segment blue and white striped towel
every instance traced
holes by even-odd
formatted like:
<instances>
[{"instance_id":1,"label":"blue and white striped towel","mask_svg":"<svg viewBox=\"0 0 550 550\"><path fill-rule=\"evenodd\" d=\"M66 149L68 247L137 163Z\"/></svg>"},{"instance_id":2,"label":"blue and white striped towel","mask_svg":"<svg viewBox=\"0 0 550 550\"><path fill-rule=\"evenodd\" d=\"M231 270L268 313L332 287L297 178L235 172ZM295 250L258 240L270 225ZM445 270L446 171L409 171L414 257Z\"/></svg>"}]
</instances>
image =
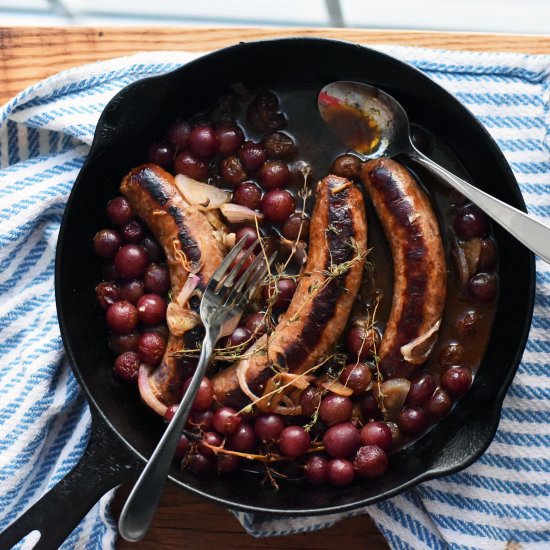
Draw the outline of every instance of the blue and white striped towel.
<instances>
[{"instance_id":1,"label":"blue and white striped towel","mask_svg":"<svg viewBox=\"0 0 550 550\"><path fill-rule=\"evenodd\" d=\"M138 79L171 71L197 55L180 52L158 52L105 62L67 71L29 88L0 109L0 411L0 532L73 467L83 452L89 433L90 413L64 356L56 318L53 283L54 249L63 209L72 185L87 154L99 115L110 98L124 86ZM356 513L370 513L393 548L550 548L550 333L550 266L537 261L537 296L534 320L523 361L506 398L499 430L492 445L478 462L461 473L424 484L400 496ZM550 219L550 57L512 54L481 54L380 46L382 50L421 69L465 104L492 133L512 166L531 213ZM101 500L72 534L62 548L112 549L115 539L115 527L108 510L110 494ZM256 536L279 535L313 530L333 524L342 516L260 521L248 514L236 514L248 532Z\"/></svg>"}]
</instances>

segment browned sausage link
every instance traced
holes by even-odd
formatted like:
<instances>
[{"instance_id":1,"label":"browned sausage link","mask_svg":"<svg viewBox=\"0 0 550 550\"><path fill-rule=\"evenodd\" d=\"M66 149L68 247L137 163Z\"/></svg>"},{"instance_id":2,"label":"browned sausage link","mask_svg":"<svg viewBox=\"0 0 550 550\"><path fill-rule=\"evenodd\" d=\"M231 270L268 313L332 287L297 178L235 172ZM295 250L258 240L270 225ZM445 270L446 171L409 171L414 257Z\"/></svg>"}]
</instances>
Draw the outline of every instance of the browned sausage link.
<instances>
[{"instance_id":1,"label":"browned sausage link","mask_svg":"<svg viewBox=\"0 0 550 550\"><path fill-rule=\"evenodd\" d=\"M310 239L308 259L291 303L269 339L268 352L258 353L249 352L242 361L249 361L245 379L255 395L261 395L267 381L274 373L272 365L282 367L293 373L302 373L319 363L333 348L345 326L362 279L367 238L367 230L364 201L361 191L344 178L330 175L317 184L316 200L311 220ZM221 403L240 408L248 403L249 399L241 390L237 376L237 364L218 374L212 381L216 399ZM349 270L330 277L326 273L347 262L351 262Z\"/></svg>"},{"instance_id":2,"label":"browned sausage link","mask_svg":"<svg viewBox=\"0 0 550 550\"><path fill-rule=\"evenodd\" d=\"M196 273L201 280L200 286L204 287L225 256L223 248L215 238L211 226L204 213L189 206L179 193L174 183L174 177L155 164L146 164L133 169L123 180L119 189L127 198L136 214L145 222L163 248L168 261L170 274L172 295L176 299L187 279L188 269ZM172 354L183 347L184 339L170 334L164 356L160 364L151 375L150 384L155 395L166 404L178 402L185 372L182 365Z\"/></svg>"},{"instance_id":3,"label":"browned sausage link","mask_svg":"<svg viewBox=\"0 0 550 550\"><path fill-rule=\"evenodd\" d=\"M391 159L378 159L365 163L361 177L381 221L392 252L394 264L394 279L393 298L390 316L381 343L379 353L381 370L385 378L410 377L426 359L435 341L445 302L447 277L444 251L436 216L428 198L407 169Z\"/></svg>"}]
</instances>

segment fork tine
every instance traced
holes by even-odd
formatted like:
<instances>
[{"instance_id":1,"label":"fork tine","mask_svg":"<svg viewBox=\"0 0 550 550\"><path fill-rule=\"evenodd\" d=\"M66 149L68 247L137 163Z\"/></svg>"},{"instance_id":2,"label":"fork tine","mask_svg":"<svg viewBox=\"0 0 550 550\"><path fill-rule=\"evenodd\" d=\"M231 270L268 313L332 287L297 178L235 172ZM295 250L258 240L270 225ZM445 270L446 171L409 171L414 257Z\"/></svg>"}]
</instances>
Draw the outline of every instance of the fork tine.
<instances>
[{"instance_id":1,"label":"fork tine","mask_svg":"<svg viewBox=\"0 0 550 550\"><path fill-rule=\"evenodd\" d=\"M246 303L247 299L250 299L255 293L259 287L269 270L269 266L271 266L277 255L277 252L274 252L268 260L249 282L247 288L242 291L241 296L237 296L235 301L237 301L236 307L243 307Z\"/></svg>"},{"instance_id":2,"label":"fork tine","mask_svg":"<svg viewBox=\"0 0 550 550\"><path fill-rule=\"evenodd\" d=\"M259 242L259 239L256 240L247 250L242 256L236 265L232 269L220 286L216 290L217 293L220 293L224 289L229 289L239 274L245 262L249 259L253 252Z\"/></svg>"},{"instance_id":3,"label":"fork tine","mask_svg":"<svg viewBox=\"0 0 550 550\"><path fill-rule=\"evenodd\" d=\"M243 248L246 241L246 237L243 237L233 248L225 258L217 269L212 276L207 286L206 290L213 291L218 285L225 275L229 267L239 253Z\"/></svg>"},{"instance_id":4,"label":"fork tine","mask_svg":"<svg viewBox=\"0 0 550 550\"><path fill-rule=\"evenodd\" d=\"M259 254L239 278L238 280L230 290L230 292L226 299L226 303L231 303L234 299L236 294L239 293L248 280L252 276L253 272L258 270L264 263L264 259L263 255Z\"/></svg>"}]
</instances>

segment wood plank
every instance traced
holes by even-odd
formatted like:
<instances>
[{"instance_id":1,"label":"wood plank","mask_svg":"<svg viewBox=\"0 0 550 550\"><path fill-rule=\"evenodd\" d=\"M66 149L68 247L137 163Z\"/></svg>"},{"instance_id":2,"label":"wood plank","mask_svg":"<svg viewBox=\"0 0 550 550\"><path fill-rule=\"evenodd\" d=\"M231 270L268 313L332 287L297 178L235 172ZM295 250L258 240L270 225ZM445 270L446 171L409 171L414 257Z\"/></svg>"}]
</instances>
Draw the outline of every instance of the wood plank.
<instances>
[{"instance_id":1,"label":"wood plank","mask_svg":"<svg viewBox=\"0 0 550 550\"><path fill-rule=\"evenodd\" d=\"M247 535L233 515L225 509L170 484L166 488L152 525L145 539L136 545L120 539L117 544L117 550L132 550L137 548L143 550L200 548L202 550L239 550L244 549L265 550L269 549L332 550L336 548L387 550L388 546L372 520L367 516L360 516L343 520L334 526L324 530L310 533L283 537L270 537L259 539ZM121 487L118 492L112 506L113 515L118 518L125 498L129 491L129 487Z\"/></svg>"},{"instance_id":2,"label":"wood plank","mask_svg":"<svg viewBox=\"0 0 550 550\"><path fill-rule=\"evenodd\" d=\"M134 27L118 28L54 27L38 28L15 27L0 29L0 105L28 86L59 71L82 64L134 53L139 51L172 50L206 51L245 41L294 36L312 36L345 40L353 42L395 44L436 48L481 51L498 51L534 53L550 53L550 36L468 33L452 33L387 30L275 28L188 28L148 28Z\"/></svg>"}]
</instances>

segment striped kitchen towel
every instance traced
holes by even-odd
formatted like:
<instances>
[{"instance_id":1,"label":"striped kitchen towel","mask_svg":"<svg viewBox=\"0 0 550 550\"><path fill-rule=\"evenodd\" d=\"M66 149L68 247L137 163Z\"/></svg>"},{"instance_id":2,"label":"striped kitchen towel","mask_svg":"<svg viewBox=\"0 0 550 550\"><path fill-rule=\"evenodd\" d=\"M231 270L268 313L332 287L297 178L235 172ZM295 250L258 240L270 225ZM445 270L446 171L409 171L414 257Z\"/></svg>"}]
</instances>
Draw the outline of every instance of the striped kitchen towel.
<instances>
[{"instance_id":1,"label":"striped kitchen towel","mask_svg":"<svg viewBox=\"0 0 550 550\"><path fill-rule=\"evenodd\" d=\"M56 318L53 283L55 244L64 205L93 138L96 122L104 106L122 87L138 79L171 71L197 55L183 52L162 52L138 55L70 70L30 87L0 109L0 411L0 532L73 467L85 449L90 427L90 413L64 356ZM550 548L550 333L550 267L538 260L535 317L522 363L506 398L499 430L492 445L478 462L459 474L428 482L404 494L353 514L370 513L392 548ZM516 175L531 214L550 219L550 57L513 54L485 54L377 46L382 50L416 66L456 96L481 120L499 144ZM103 497L71 535L62 548L114 548L116 530L108 508L111 495ZM344 516L274 520L241 513L236 515L250 534L257 536L279 535L316 530L333 524ZM32 548L31 535L19 547Z\"/></svg>"}]
</instances>

